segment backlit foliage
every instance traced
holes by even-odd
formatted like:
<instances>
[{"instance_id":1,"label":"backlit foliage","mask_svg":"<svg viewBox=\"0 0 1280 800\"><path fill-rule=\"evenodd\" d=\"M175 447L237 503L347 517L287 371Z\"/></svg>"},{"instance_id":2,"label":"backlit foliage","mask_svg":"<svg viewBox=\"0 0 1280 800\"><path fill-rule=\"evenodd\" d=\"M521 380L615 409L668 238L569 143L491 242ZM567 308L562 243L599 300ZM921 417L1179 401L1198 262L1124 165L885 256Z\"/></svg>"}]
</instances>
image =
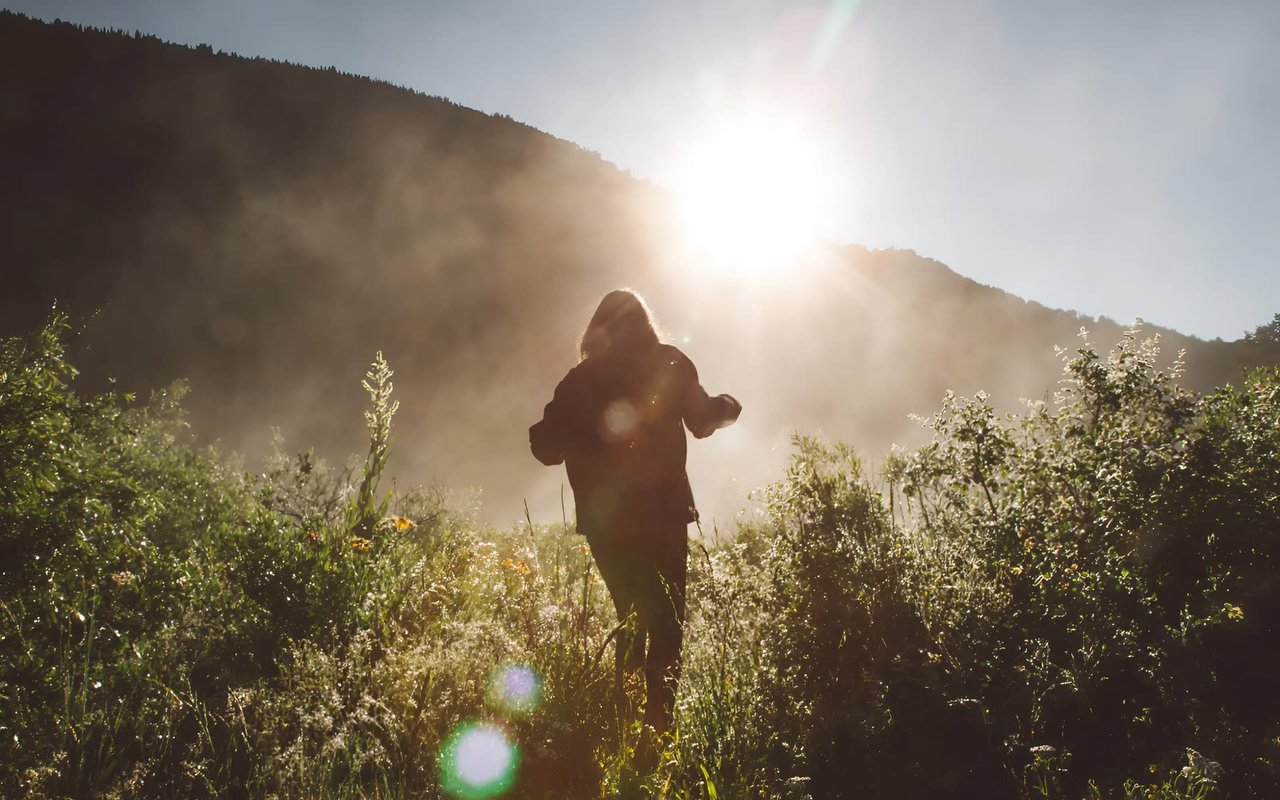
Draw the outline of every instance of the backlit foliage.
<instances>
[{"instance_id":1,"label":"backlit foliage","mask_svg":"<svg viewBox=\"0 0 1280 800\"><path fill-rule=\"evenodd\" d=\"M628 686L615 706L610 652L613 616L582 539L566 524L486 530L450 511L435 491L387 494L381 478L391 434L390 367L379 357L369 375L371 445L366 461L341 469L282 451L257 475L189 443L175 387L140 404L121 396L77 397L65 352L66 323L57 317L45 330L0 346L0 794L6 796L441 797L441 753L471 729L512 745L511 797L605 797L623 790L670 798L1013 797L1270 797L1280 783L1273 667L1280 654L1280 372L1265 369L1207 397L1188 393L1155 366L1155 346L1132 334L1105 357L1086 344L1066 356L1060 395L1017 418L997 416L983 397L949 397L929 421L934 441L871 472L849 448L798 437L791 469L762 495L767 512L691 555L690 618L676 727L648 777L629 773L638 687ZM509 671L522 699L517 703L493 687Z\"/></svg>"}]
</instances>

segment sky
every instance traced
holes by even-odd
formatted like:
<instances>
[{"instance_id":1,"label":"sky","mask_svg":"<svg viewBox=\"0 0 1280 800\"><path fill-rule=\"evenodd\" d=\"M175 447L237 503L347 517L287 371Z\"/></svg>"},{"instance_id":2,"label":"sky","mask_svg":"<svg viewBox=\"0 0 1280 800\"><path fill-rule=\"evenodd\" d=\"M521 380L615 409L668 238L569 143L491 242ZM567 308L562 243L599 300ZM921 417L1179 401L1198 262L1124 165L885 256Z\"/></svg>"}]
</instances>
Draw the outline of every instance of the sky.
<instances>
[{"instance_id":1,"label":"sky","mask_svg":"<svg viewBox=\"0 0 1280 800\"><path fill-rule=\"evenodd\" d=\"M796 121L827 174L818 232L830 241L912 249L976 280L1032 300L1126 323L1138 317L1205 338L1236 339L1280 313L1280 153L1280 4L1271 0L1100 0L840 0L817 2L654 0L642 3L601 0L418 0L219 0L0 0L0 7L47 19L151 33L167 40L341 70L382 79L481 110L506 115L588 148L640 178L677 186L686 143L740 110Z\"/></svg>"}]
</instances>

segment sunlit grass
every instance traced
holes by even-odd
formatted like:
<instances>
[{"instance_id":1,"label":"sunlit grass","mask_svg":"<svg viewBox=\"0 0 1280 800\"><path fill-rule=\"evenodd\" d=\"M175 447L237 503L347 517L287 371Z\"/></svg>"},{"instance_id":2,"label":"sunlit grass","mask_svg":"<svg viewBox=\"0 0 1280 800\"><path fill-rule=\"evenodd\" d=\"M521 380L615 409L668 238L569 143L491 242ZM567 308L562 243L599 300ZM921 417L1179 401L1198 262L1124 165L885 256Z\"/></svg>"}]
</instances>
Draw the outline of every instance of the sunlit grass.
<instances>
[{"instance_id":1,"label":"sunlit grass","mask_svg":"<svg viewBox=\"0 0 1280 800\"><path fill-rule=\"evenodd\" d=\"M928 796L939 785L967 796L1209 798L1234 785L1232 796L1264 796L1275 783L1269 728L1253 721L1274 676L1250 662L1274 663L1272 584L1235 577L1275 574L1280 430L1280 372L1259 372L1244 387L1202 399L1175 388L1132 341L1109 360L1085 348L1070 363L1060 411L1042 407L1020 422L997 417L983 398L949 399L931 421L933 445L896 456L876 475L850 449L799 438L791 468L764 495L769 512L711 546L690 548L689 612L675 726L642 773L634 768L648 741L637 724L643 691L635 675L616 684L611 650L616 620L582 538L563 522L491 530L450 511L429 491L386 496L379 488L392 410L386 362L371 370L371 447L363 465L346 472L282 453L259 475L245 475L181 440L181 418L171 397L129 410L118 398L76 399L55 338L38 346L5 348L1 368L12 390L0 396L1 533L8 547L29 549L1 575L0 794L6 796L508 798L612 797L627 791L664 799L838 797L857 785L890 797Z\"/></svg>"}]
</instances>

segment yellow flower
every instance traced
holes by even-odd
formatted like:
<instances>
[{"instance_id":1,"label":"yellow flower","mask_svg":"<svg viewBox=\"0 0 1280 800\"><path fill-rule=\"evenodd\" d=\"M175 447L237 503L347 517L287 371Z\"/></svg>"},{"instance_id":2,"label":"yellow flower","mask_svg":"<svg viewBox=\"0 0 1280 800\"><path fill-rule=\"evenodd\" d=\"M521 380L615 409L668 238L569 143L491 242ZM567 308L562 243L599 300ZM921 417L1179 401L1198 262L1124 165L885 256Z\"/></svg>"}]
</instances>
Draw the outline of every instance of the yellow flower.
<instances>
[{"instance_id":1,"label":"yellow flower","mask_svg":"<svg viewBox=\"0 0 1280 800\"><path fill-rule=\"evenodd\" d=\"M408 518L400 516L386 517L379 522L379 527L391 531L402 533L411 530L417 526L417 523Z\"/></svg>"},{"instance_id":2,"label":"yellow flower","mask_svg":"<svg viewBox=\"0 0 1280 800\"><path fill-rule=\"evenodd\" d=\"M521 575L531 575L534 570L528 563L522 560L516 560L509 558L502 559L502 565Z\"/></svg>"},{"instance_id":3,"label":"yellow flower","mask_svg":"<svg viewBox=\"0 0 1280 800\"><path fill-rule=\"evenodd\" d=\"M352 537L351 543L351 547L358 552L367 552L372 548L373 544L372 540L362 537Z\"/></svg>"}]
</instances>

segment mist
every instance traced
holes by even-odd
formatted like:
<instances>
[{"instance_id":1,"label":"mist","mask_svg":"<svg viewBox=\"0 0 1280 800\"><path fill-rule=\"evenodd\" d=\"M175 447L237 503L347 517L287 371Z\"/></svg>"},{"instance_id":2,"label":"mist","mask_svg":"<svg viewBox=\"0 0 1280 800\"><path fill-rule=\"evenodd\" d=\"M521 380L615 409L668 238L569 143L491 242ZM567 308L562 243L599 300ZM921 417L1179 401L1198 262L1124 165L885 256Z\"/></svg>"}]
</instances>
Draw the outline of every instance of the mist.
<instances>
[{"instance_id":1,"label":"mist","mask_svg":"<svg viewBox=\"0 0 1280 800\"><path fill-rule=\"evenodd\" d=\"M706 532L725 529L786 466L794 431L846 440L874 467L894 445L919 445L928 433L911 415L932 413L946 391L990 393L999 408L1017 411L1020 398L1046 399L1062 369L1053 347L1076 347L1082 325L1104 349L1123 335L1119 323L1049 309L969 280L914 251L826 245L754 279L706 269L678 245L673 197L661 187L633 178L596 154L517 122L359 77L167 45L153 38L87 31L0 16L0 154L9 182L0 197L0 269L14 292L0 301L5 335L38 327L55 303L84 324L79 341L83 390L149 391L185 378L193 434L258 469L278 428L287 452L308 450L335 462L365 449L361 376L379 349L392 366L400 411L393 425L391 472L401 485L437 484L476 499L484 519L502 526L529 513L544 523L574 513L563 472L541 467L528 453L527 431L576 356L576 341L598 299L612 288L631 286L648 299L667 338L691 356L708 391L733 393L745 407L738 425L690 447L690 473ZM1236 378L1246 351L1149 327L1163 336L1168 356L1188 348L1188 382L1203 389Z\"/></svg>"}]
</instances>

